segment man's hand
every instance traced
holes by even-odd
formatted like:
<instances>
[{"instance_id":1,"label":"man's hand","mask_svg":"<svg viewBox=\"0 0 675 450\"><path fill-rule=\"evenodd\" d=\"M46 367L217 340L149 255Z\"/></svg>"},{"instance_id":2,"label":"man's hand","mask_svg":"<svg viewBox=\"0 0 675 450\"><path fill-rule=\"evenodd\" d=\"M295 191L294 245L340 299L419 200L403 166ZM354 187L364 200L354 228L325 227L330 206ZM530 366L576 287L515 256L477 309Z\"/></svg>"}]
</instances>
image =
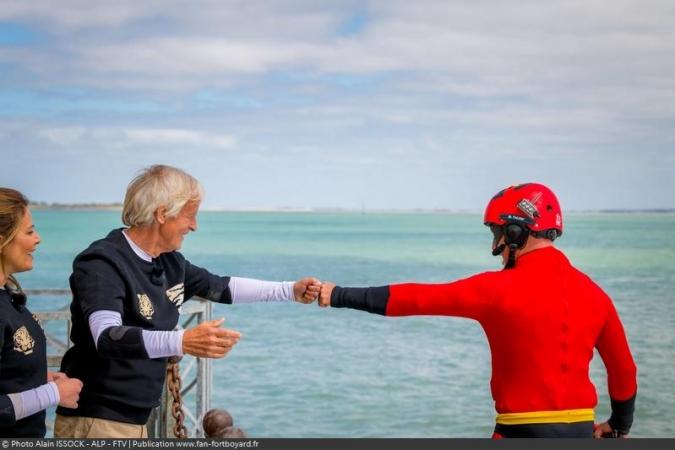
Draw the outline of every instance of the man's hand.
<instances>
[{"instance_id":1,"label":"man's hand","mask_svg":"<svg viewBox=\"0 0 675 450\"><path fill-rule=\"evenodd\" d=\"M594 431L593 436L595 439L614 438L625 438L629 435L617 433L607 422L604 422L599 424L594 424Z\"/></svg>"},{"instance_id":2,"label":"man's hand","mask_svg":"<svg viewBox=\"0 0 675 450\"><path fill-rule=\"evenodd\" d=\"M61 372L56 372L48 371L47 374L47 380L48 382L52 381L56 381L62 379L67 379L68 377L65 373Z\"/></svg>"},{"instance_id":3,"label":"man's hand","mask_svg":"<svg viewBox=\"0 0 675 450\"><path fill-rule=\"evenodd\" d=\"M227 329L221 327L225 319L221 319L204 322L193 328L186 330L183 335L183 352L197 357L216 358L221 358L225 356L239 340L241 336L239 332Z\"/></svg>"},{"instance_id":4,"label":"man's hand","mask_svg":"<svg viewBox=\"0 0 675 450\"><path fill-rule=\"evenodd\" d=\"M58 389L60 398L59 405L67 408L74 409L78 407L79 395L82 388L83 384L79 379L75 378L62 377L54 381Z\"/></svg>"},{"instance_id":5,"label":"man's hand","mask_svg":"<svg viewBox=\"0 0 675 450\"><path fill-rule=\"evenodd\" d=\"M293 287L295 301L306 304L311 303L316 300L320 292L322 283L317 279L312 277L309 277L298 280Z\"/></svg>"},{"instance_id":6,"label":"man's hand","mask_svg":"<svg viewBox=\"0 0 675 450\"><path fill-rule=\"evenodd\" d=\"M319 306L324 307L329 307L331 304L331 296L332 292L336 285L330 282L324 282L321 287L319 299Z\"/></svg>"}]
</instances>

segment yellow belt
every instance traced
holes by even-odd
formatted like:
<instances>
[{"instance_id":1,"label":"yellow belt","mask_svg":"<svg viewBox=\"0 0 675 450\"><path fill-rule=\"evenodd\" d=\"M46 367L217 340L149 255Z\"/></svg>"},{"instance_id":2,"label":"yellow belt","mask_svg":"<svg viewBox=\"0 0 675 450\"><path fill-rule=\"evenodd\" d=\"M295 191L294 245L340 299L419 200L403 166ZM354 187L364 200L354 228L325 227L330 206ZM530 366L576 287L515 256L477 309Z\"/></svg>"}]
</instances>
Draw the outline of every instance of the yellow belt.
<instances>
[{"instance_id":1,"label":"yellow belt","mask_svg":"<svg viewBox=\"0 0 675 450\"><path fill-rule=\"evenodd\" d=\"M594 409L575 409L571 410L543 411L498 414L495 421L499 424L510 425L545 423L574 423L579 422L594 421Z\"/></svg>"}]
</instances>

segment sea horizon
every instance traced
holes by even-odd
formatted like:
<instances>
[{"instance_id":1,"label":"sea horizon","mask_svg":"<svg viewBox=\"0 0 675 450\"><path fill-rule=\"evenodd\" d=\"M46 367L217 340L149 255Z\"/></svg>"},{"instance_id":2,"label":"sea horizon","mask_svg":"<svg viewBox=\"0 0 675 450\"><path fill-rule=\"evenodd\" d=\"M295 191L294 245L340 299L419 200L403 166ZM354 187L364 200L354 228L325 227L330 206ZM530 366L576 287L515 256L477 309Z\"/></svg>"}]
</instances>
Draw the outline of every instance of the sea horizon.
<instances>
[{"instance_id":1,"label":"sea horizon","mask_svg":"<svg viewBox=\"0 0 675 450\"><path fill-rule=\"evenodd\" d=\"M346 207L312 206L305 207L295 206L264 206L260 207L254 206L246 207L207 206L200 208L200 212L218 212L285 213L333 213L398 214L413 214L417 213L428 214L483 214L483 209L445 208L362 208ZM119 203L63 203L41 202L30 202L31 209L45 211L121 211L123 205ZM660 208L610 208L588 209L569 209L564 214L592 214L596 213L619 214L623 213L632 214L636 213L669 214L675 213L675 207L664 207Z\"/></svg>"}]
</instances>

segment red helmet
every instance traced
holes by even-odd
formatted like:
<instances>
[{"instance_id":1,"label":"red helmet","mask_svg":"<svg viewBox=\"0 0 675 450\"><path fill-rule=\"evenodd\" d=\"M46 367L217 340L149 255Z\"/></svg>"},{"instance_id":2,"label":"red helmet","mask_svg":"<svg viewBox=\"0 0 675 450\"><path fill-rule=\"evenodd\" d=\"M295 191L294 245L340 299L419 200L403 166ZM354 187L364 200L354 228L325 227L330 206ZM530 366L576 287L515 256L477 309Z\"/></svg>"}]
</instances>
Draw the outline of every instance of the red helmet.
<instances>
[{"instance_id":1,"label":"red helmet","mask_svg":"<svg viewBox=\"0 0 675 450\"><path fill-rule=\"evenodd\" d=\"M546 237L552 240L561 235L563 231L562 211L555 195L549 188L541 184L533 183L527 183L506 188L495 195L487 205L484 216L484 224L500 226L511 223L515 223L526 226L534 234L540 237ZM555 235L549 230L556 230Z\"/></svg>"}]
</instances>

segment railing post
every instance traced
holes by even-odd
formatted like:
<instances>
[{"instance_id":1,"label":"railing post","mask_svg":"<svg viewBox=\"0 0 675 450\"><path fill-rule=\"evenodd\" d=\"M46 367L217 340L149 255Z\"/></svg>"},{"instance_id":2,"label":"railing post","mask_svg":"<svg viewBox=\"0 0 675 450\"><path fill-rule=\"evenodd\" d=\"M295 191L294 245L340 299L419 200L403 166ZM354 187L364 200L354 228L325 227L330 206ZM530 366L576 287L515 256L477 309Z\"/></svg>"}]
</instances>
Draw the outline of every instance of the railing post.
<instances>
[{"instance_id":1,"label":"railing post","mask_svg":"<svg viewBox=\"0 0 675 450\"><path fill-rule=\"evenodd\" d=\"M201 422L206 412L211 409L212 366L212 360L208 358L197 358L197 376L198 382L196 387L197 415L196 415L198 423L196 427L196 437L203 437L203 430L201 426ZM200 322L208 321L212 320L212 305L209 301L201 315Z\"/></svg>"}]
</instances>

